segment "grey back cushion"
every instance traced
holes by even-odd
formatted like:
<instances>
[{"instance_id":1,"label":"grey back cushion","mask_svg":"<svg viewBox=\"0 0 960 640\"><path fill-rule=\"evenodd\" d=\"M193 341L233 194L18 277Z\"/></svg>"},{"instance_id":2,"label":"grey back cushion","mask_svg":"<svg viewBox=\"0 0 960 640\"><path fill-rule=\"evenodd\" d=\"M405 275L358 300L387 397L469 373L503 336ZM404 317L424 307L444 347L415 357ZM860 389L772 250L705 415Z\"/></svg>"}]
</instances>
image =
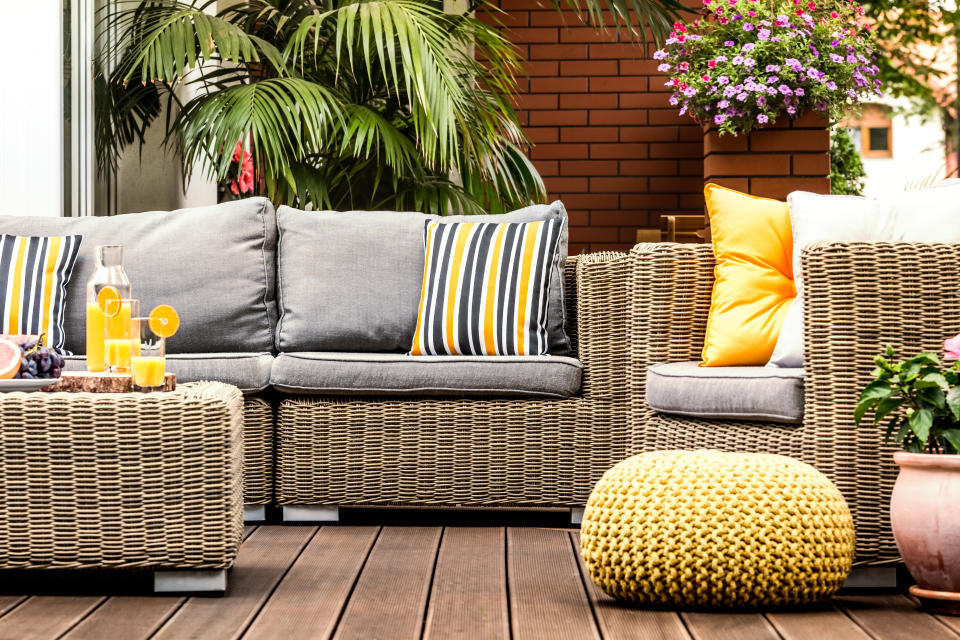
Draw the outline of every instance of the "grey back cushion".
<instances>
[{"instance_id":1,"label":"grey back cushion","mask_svg":"<svg viewBox=\"0 0 960 640\"><path fill-rule=\"evenodd\" d=\"M404 352L410 349L416 325L424 265L423 235L425 222L438 216L412 212L362 211L304 211L282 206L277 211L279 234L278 259L278 279L280 318L277 333L277 350L283 352L315 351L334 352ZM549 284L548 327L550 354L562 355L570 354L570 341L564 330L563 270L568 244L567 213L562 203L558 201L548 205L533 205L504 215L446 216L441 220L455 222L520 222L557 218L564 220Z\"/></svg>"},{"instance_id":2,"label":"grey back cushion","mask_svg":"<svg viewBox=\"0 0 960 640\"><path fill-rule=\"evenodd\" d=\"M165 212L151 212L102 217L58 218L0 216L0 232L24 235L80 234L84 239L68 290L65 318L66 346L72 353L85 354L85 286L93 271L95 246L121 243L124 247L124 267L132 283L132 296L140 301L143 315L160 303L171 304L180 315L181 325L177 334L166 343L170 353L251 352L272 352L277 314L275 294L276 222L273 205L265 198L250 198L212 206Z\"/></svg>"}]
</instances>

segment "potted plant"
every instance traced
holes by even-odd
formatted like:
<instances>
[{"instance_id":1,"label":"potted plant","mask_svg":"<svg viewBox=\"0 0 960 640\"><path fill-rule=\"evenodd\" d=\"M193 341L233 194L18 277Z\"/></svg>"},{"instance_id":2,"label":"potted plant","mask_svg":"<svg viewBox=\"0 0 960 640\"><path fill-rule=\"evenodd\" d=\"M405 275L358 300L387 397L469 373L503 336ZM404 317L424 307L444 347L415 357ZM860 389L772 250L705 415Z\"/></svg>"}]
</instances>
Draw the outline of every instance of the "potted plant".
<instances>
[{"instance_id":1,"label":"potted plant","mask_svg":"<svg viewBox=\"0 0 960 640\"><path fill-rule=\"evenodd\" d=\"M881 93L870 27L862 22L863 9L854 3L834 0L703 0L703 9L694 21L676 22L663 48L653 54L660 63L658 70L670 76L665 84L673 90L669 102L702 124L716 127L721 134L746 133L757 127L771 123L784 114L792 118L812 109L836 120L842 118L849 107L867 95Z\"/></svg>"},{"instance_id":2,"label":"potted plant","mask_svg":"<svg viewBox=\"0 0 960 640\"><path fill-rule=\"evenodd\" d=\"M960 392L960 335L945 341L945 358L955 360L951 366L945 367L935 353L921 353L905 361L893 362L894 350L888 345L885 354L875 358L874 380L865 387L855 411L856 425L870 415L874 424L887 420L886 439L892 438L905 449L894 453L894 460L901 467L891 498L891 521L896 542L909 571L917 583L909 589L931 611L960 615L960 512L957 508L960 499Z\"/></svg>"}]
</instances>

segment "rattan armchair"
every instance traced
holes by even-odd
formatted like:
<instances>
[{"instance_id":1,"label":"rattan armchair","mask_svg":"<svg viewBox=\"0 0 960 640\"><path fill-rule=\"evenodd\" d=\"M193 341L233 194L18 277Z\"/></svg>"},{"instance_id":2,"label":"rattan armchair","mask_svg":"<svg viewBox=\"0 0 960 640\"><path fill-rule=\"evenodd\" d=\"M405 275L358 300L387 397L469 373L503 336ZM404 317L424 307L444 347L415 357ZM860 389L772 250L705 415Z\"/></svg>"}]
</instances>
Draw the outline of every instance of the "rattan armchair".
<instances>
[{"instance_id":1,"label":"rattan armchair","mask_svg":"<svg viewBox=\"0 0 960 640\"><path fill-rule=\"evenodd\" d=\"M898 554L889 524L889 498L896 475L891 446L883 444L881 427L855 428L852 415L860 391L869 380L873 357L889 342L903 355L923 350L941 351L943 338L957 333L960 315L960 245L908 243L830 243L807 247L802 258L805 287L805 417L802 425L693 419L657 414L646 405L644 393L646 370L651 363L698 360L703 342L713 280L713 259L710 246L667 244L640 244L630 253L634 262L630 377L636 451L678 448L703 448L780 453L811 463L831 478L845 495L855 518L858 563L894 560Z\"/></svg>"}]
</instances>

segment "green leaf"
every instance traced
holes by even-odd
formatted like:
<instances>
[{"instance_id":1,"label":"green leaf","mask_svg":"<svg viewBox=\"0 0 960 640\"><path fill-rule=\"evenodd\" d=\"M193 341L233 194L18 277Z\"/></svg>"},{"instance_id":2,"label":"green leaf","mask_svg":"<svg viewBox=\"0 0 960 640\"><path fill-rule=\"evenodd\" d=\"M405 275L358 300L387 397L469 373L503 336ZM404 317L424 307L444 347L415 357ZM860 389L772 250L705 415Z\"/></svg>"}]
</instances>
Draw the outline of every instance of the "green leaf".
<instances>
[{"instance_id":1,"label":"green leaf","mask_svg":"<svg viewBox=\"0 0 960 640\"><path fill-rule=\"evenodd\" d=\"M864 415L882 400L876 397L872 397L860 401L857 405L854 412L854 420L856 425L859 426Z\"/></svg>"},{"instance_id":2,"label":"green leaf","mask_svg":"<svg viewBox=\"0 0 960 640\"><path fill-rule=\"evenodd\" d=\"M946 409L946 401L944 391L937 386L921 388L917 391L917 398L923 403L931 406L939 410Z\"/></svg>"},{"instance_id":3,"label":"green leaf","mask_svg":"<svg viewBox=\"0 0 960 640\"><path fill-rule=\"evenodd\" d=\"M901 398L895 398L891 397L880 400L875 409L874 424L878 423L886 417L893 411L904 405L905 400Z\"/></svg>"},{"instance_id":4,"label":"green leaf","mask_svg":"<svg viewBox=\"0 0 960 640\"><path fill-rule=\"evenodd\" d=\"M960 429L949 429L941 432L942 437L952 446L953 450L951 453L956 453L960 452Z\"/></svg>"},{"instance_id":5,"label":"green leaf","mask_svg":"<svg viewBox=\"0 0 960 640\"><path fill-rule=\"evenodd\" d=\"M939 366L939 359L937 355L929 352L923 352L903 362L901 370L901 377L905 382L918 376L926 365L930 365Z\"/></svg>"},{"instance_id":6,"label":"green leaf","mask_svg":"<svg viewBox=\"0 0 960 640\"><path fill-rule=\"evenodd\" d=\"M946 395L946 402L955 420L960 422L960 387L951 387Z\"/></svg>"},{"instance_id":7,"label":"green leaf","mask_svg":"<svg viewBox=\"0 0 960 640\"><path fill-rule=\"evenodd\" d=\"M886 398L893 394L894 390L892 386L885 381L878 381L880 380L869 383L861 393L860 400L862 402L869 399L881 399Z\"/></svg>"},{"instance_id":8,"label":"green leaf","mask_svg":"<svg viewBox=\"0 0 960 640\"><path fill-rule=\"evenodd\" d=\"M930 429L933 423L933 416L932 412L926 409L921 409L911 413L909 417L909 424L911 429L923 446L926 446L929 437Z\"/></svg>"}]
</instances>

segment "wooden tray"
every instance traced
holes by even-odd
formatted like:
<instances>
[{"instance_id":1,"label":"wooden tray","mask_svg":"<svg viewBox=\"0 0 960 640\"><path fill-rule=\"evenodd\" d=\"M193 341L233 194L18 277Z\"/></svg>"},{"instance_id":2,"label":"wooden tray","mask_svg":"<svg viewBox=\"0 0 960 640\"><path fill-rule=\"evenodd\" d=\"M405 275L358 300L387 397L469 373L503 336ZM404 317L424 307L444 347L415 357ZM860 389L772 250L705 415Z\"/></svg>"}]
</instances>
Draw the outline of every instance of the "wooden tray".
<instances>
[{"instance_id":1,"label":"wooden tray","mask_svg":"<svg viewBox=\"0 0 960 640\"><path fill-rule=\"evenodd\" d=\"M61 375L60 381L42 390L48 392L80 392L103 393L119 393L135 391L130 374L93 373L76 371L72 372L63 371ZM167 372L165 376L164 385L162 391L173 391L176 387L176 374Z\"/></svg>"}]
</instances>

